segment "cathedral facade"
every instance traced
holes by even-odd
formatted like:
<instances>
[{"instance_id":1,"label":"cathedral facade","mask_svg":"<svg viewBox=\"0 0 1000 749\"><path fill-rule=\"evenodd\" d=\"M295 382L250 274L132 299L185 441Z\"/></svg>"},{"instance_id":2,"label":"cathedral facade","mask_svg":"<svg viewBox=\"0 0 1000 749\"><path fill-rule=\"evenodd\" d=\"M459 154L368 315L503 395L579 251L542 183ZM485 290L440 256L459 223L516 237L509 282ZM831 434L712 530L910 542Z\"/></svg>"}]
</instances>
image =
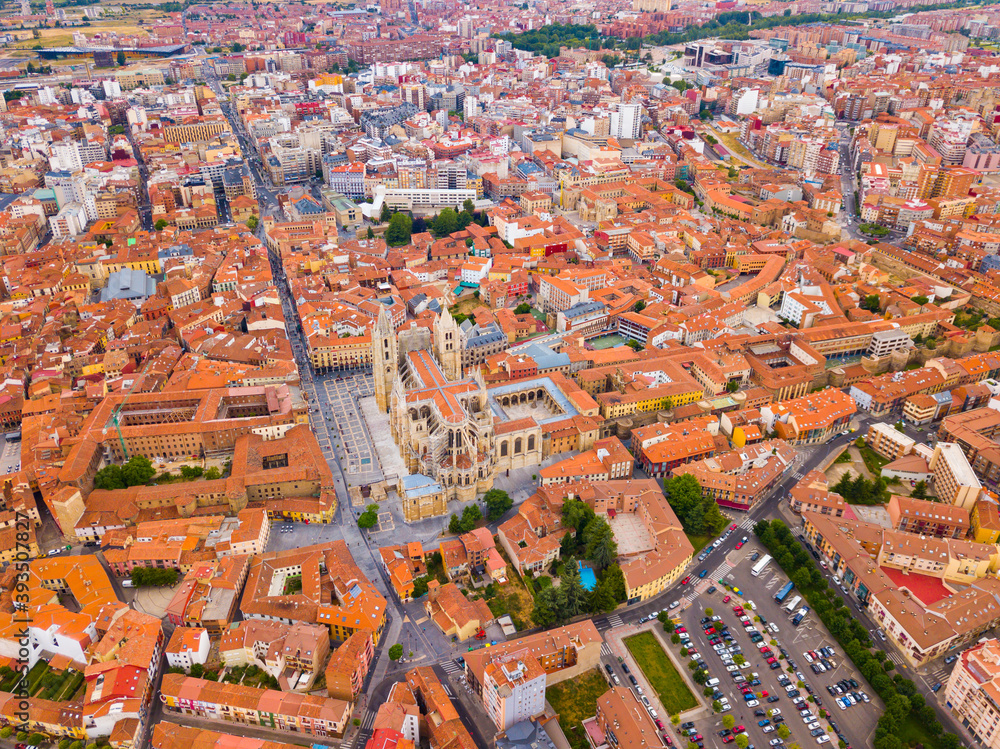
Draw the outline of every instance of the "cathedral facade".
<instances>
[{"instance_id":1,"label":"cathedral facade","mask_svg":"<svg viewBox=\"0 0 1000 749\"><path fill-rule=\"evenodd\" d=\"M373 330L372 345L375 394L378 407L389 414L392 434L410 473L423 475L441 484L447 500L470 501L492 488L497 470L494 421L485 384L478 369L469 376L463 376L460 328L446 309L434 323L433 330L413 328L397 333L384 309Z\"/></svg>"}]
</instances>

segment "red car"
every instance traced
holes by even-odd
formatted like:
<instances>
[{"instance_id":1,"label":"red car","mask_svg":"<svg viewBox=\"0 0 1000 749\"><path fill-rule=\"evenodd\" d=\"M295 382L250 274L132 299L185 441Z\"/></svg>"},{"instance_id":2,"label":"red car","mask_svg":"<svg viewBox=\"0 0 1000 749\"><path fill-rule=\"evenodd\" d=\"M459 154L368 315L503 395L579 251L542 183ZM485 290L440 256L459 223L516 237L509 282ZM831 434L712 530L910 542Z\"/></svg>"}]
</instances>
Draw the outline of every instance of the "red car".
<instances>
[{"instance_id":1,"label":"red car","mask_svg":"<svg viewBox=\"0 0 1000 749\"><path fill-rule=\"evenodd\" d=\"M739 614L743 613L744 609L740 606L734 606L733 609L732 609L734 613Z\"/></svg>"},{"instance_id":2,"label":"red car","mask_svg":"<svg viewBox=\"0 0 1000 749\"><path fill-rule=\"evenodd\" d=\"M690 576L686 576L681 582L681 585L687 585L690 581Z\"/></svg>"},{"instance_id":3,"label":"red car","mask_svg":"<svg viewBox=\"0 0 1000 749\"><path fill-rule=\"evenodd\" d=\"M771 657L767 659L767 663L770 665L771 664L776 663L776 659L773 657Z\"/></svg>"},{"instance_id":4,"label":"red car","mask_svg":"<svg viewBox=\"0 0 1000 749\"><path fill-rule=\"evenodd\" d=\"M658 729L662 730L664 729L664 725L662 721L663 720L657 719L654 721Z\"/></svg>"},{"instance_id":5,"label":"red car","mask_svg":"<svg viewBox=\"0 0 1000 749\"><path fill-rule=\"evenodd\" d=\"M732 730L733 733L736 734L740 733L745 732L745 726L743 725L736 725Z\"/></svg>"},{"instance_id":6,"label":"red car","mask_svg":"<svg viewBox=\"0 0 1000 749\"><path fill-rule=\"evenodd\" d=\"M672 743L672 738L666 733L662 733L662 737L664 741L667 746L672 746L673 742Z\"/></svg>"},{"instance_id":7,"label":"red car","mask_svg":"<svg viewBox=\"0 0 1000 749\"><path fill-rule=\"evenodd\" d=\"M732 531L736 530L737 526L736 524L732 524L729 530Z\"/></svg>"},{"instance_id":8,"label":"red car","mask_svg":"<svg viewBox=\"0 0 1000 749\"><path fill-rule=\"evenodd\" d=\"M723 600L723 603L727 603L731 600L731 596L727 595L726 595Z\"/></svg>"},{"instance_id":9,"label":"red car","mask_svg":"<svg viewBox=\"0 0 1000 749\"><path fill-rule=\"evenodd\" d=\"M686 628L682 626L678 627L676 627L674 631L678 633L683 633L687 632Z\"/></svg>"},{"instance_id":10,"label":"red car","mask_svg":"<svg viewBox=\"0 0 1000 749\"><path fill-rule=\"evenodd\" d=\"M731 734L727 736L722 738L722 742L723 744L727 744L732 742L735 740L735 736Z\"/></svg>"},{"instance_id":11,"label":"red car","mask_svg":"<svg viewBox=\"0 0 1000 749\"><path fill-rule=\"evenodd\" d=\"M716 631L714 627L710 627L704 630L705 635L709 636L713 635L717 632Z\"/></svg>"},{"instance_id":12,"label":"red car","mask_svg":"<svg viewBox=\"0 0 1000 749\"><path fill-rule=\"evenodd\" d=\"M753 692L752 688L744 686L741 690L742 694L747 694Z\"/></svg>"},{"instance_id":13,"label":"red car","mask_svg":"<svg viewBox=\"0 0 1000 749\"><path fill-rule=\"evenodd\" d=\"M742 548L743 544L742 540L735 545L735 549L738 550Z\"/></svg>"}]
</instances>

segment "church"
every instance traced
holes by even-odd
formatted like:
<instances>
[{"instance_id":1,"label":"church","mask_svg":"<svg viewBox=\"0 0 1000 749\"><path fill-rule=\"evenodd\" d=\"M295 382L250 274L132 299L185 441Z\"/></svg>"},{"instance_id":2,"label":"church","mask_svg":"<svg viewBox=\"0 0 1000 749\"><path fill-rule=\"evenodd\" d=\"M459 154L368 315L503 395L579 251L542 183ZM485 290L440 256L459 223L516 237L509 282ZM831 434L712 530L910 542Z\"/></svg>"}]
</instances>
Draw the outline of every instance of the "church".
<instances>
[{"instance_id":1,"label":"church","mask_svg":"<svg viewBox=\"0 0 1000 749\"><path fill-rule=\"evenodd\" d=\"M388 413L393 437L411 474L420 474L431 478L443 487L446 499L467 502L492 488L497 470L494 421L485 384L478 369L463 377L461 334L458 324L446 309L434 322L432 331L425 327L414 327L396 332L388 315L383 308L373 329L372 346L375 397L379 409Z\"/></svg>"}]
</instances>

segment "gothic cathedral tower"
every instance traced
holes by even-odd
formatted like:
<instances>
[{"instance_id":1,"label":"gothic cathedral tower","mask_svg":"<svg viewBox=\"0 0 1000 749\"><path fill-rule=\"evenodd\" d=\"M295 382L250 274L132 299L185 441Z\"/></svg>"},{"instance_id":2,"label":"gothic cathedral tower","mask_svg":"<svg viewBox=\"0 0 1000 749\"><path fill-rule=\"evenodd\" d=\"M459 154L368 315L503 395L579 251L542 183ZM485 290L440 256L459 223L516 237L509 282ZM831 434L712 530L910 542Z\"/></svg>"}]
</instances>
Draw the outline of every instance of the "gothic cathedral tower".
<instances>
[{"instance_id":1,"label":"gothic cathedral tower","mask_svg":"<svg viewBox=\"0 0 1000 749\"><path fill-rule=\"evenodd\" d=\"M446 307L434 323L434 344L438 360L445 375L449 381L454 381L462 378L462 349L460 339L461 332L458 325Z\"/></svg>"},{"instance_id":2,"label":"gothic cathedral tower","mask_svg":"<svg viewBox=\"0 0 1000 749\"><path fill-rule=\"evenodd\" d=\"M372 356L374 387L377 406L384 413L388 412L390 397L394 379L398 371L397 348L397 340L396 333L389 316L383 306L380 311L372 333Z\"/></svg>"}]
</instances>

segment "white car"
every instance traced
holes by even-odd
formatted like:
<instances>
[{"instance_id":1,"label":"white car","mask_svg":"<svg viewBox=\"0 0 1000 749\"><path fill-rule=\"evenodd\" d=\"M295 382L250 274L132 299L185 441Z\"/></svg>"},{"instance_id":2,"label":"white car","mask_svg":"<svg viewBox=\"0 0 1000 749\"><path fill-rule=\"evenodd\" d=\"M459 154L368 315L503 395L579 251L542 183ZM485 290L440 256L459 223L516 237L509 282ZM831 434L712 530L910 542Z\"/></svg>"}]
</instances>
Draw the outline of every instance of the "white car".
<instances>
[{"instance_id":1,"label":"white car","mask_svg":"<svg viewBox=\"0 0 1000 749\"><path fill-rule=\"evenodd\" d=\"M777 715L781 715L781 711L779 708L775 708L771 710L771 715L773 716Z\"/></svg>"},{"instance_id":2,"label":"white car","mask_svg":"<svg viewBox=\"0 0 1000 749\"><path fill-rule=\"evenodd\" d=\"M760 704L758 700L754 699L755 700L750 700L746 702L746 707L751 708L756 707Z\"/></svg>"},{"instance_id":3,"label":"white car","mask_svg":"<svg viewBox=\"0 0 1000 749\"><path fill-rule=\"evenodd\" d=\"M816 742L821 745L830 742L830 738L826 733L816 738Z\"/></svg>"},{"instance_id":4,"label":"white car","mask_svg":"<svg viewBox=\"0 0 1000 749\"><path fill-rule=\"evenodd\" d=\"M820 728L820 724L819 723L814 721L815 722L810 723L806 725L807 730L811 731Z\"/></svg>"}]
</instances>

